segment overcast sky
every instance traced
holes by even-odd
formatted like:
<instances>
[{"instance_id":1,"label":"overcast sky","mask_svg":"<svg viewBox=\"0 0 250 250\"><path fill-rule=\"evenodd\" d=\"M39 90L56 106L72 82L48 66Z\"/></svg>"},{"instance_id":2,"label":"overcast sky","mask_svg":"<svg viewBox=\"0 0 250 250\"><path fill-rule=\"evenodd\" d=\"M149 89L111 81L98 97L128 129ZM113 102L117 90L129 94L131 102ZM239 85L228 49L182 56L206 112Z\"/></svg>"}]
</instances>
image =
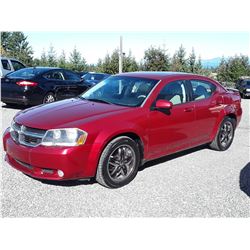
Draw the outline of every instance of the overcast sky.
<instances>
[{"instance_id":1,"label":"overcast sky","mask_svg":"<svg viewBox=\"0 0 250 250\"><path fill-rule=\"evenodd\" d=\"M123 38L123 51L127 54L131 50L133 56L139 61L143 58L144 51L152 45L153 46L165 48L171 56L178 49L181 44L186 48L187 53L190 53L193 47L198 57L200 55L202 59L210 59L223 56L233 56L236 54L242 54L250 56L249 45L249 33L245 32L120 32L122 33L114 32L40 32L23 32L28 36L28 40L34 51L34 56L39 58L43 50L47 51L51 45L55 48L58 57L64 49L67 58L75 46L79 50L88 63L96 63L98 58L102 58L108 53L112 53L113 50L119 47L119 39L121 34Z\"/></svg>"}]
</instances>

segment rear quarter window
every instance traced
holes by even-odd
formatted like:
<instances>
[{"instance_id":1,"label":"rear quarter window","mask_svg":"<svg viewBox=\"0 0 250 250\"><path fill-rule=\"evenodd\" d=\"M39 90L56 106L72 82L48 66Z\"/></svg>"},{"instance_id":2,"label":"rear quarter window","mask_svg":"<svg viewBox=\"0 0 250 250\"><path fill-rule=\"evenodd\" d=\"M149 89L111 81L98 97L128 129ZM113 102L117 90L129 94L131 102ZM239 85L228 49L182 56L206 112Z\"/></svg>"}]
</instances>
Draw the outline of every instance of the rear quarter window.
<instances>
[{"instance_id":1,"label":"rear quarter window","mask_svg":"<svg viewBox=\"0 0 250 250\"><path fill-rule=\"evenodd\" d=\"M18 70L26 67L21 63L17 61L13 60L11 60L12 65L14 69L14 70Z\"/></svg>"},{"instance_id":2,"label":"rear quarter window","mask_svg":"<svg viewBox=\"0 0 250 250\"><path fill-rule=\"evenodd\" d=\"M9 60L3 59L1 61L3 69L7 70L11 70L11 67L8 61Z\"/></svg>"},{"instance_id":3,"label":"rear quarter window","mask_svg":"<svg viewBox=\"0 0 250 250\"><path fill-rule=\"evenodd\" d=\"M217 87L213 84L207 81L199 80L190 80L191 86L192 86L193 98L192 98L194 101L199 100L206 99L210 97L215 92L216 88Z\"/></svg>"}]
</instances>

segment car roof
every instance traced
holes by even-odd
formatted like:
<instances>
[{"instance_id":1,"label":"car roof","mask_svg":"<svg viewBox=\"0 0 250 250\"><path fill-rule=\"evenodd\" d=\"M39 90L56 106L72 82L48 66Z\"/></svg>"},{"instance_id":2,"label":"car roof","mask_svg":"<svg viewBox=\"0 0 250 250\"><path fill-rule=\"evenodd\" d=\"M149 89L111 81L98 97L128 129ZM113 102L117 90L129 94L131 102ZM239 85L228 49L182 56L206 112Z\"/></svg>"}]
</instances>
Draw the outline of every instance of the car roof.
<instances>
[{"instance_id":1,"label":"car roof","mask_svg":"<svg viewBox=\"0 0 250 250\"><path fill-rule=\"evenodd\" d=\"M61 69L63 68L53 67L42 67L38 66L40 67L28 67L25 69L32 69L30 68L35 69L39 69L42 70L40 69L48 70Z\"/></svg>"},{"instance_id":2,"label":"car roof","mask_svg":"<svg viewBox=\"0 0 250 250\"><path fill-rule=\"evenodd\" d=\"M21 61L17 59L12 57L0 56L0 59L9 60L14 60L20 62L21 62Z\"/></svg>"},{"instance_id":3,"label":"car roof","mask_svg":"<svg viewBox=\"0 0 250 250\"><path fill-rule=\"evenodd\" d=\"M143 72L132 72L117 74L120 76L140 77L144 78L148 78L153 79L160 80L168 78L175 76L185 76L183 75L192 76L196 76L198 75L183 72L179 72L163 71L145 71L147 72L141 71Z\"/></svg>"}]
</instances>

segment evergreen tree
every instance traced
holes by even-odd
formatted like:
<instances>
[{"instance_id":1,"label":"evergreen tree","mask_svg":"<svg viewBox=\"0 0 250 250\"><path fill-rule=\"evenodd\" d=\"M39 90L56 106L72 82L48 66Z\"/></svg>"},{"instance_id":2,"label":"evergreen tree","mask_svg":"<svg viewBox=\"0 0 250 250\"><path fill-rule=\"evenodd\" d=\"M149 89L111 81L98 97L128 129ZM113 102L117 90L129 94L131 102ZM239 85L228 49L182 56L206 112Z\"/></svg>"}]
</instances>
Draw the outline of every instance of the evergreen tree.
<instances>
[{"instance_id":1,"label":"evergreen tree","mask_svg":"<svg viewBox=\"0 0 250 250\"><path fill-rule=\"evenodd\" d=\"M37 66L41 66L41 60L37 58L33 59L33 61L32 66L36 67Z\"/></svg>"},{"instance_id":2,"label":"evergreen tree","mask_svg":"<svg viewBox=\"0 0 250 250\"><path fill-rule=\"evenodd\" d=\"M56 53L53 46L51 45L50 45L47 55L47 65L50 67L56 67L57 65L57 60Z\"/></svg>"},{"instance_id":3,"label":"evergreen tree","mask_svg":"<svg viewBox=\"0 0 250 250\"><path fill-rule=\"evenodd\" d=\"M97 66L98 64L98 67L99 71L104 72L102 73L117 74L119 71L119 50L117 49L115 49L110 56L108 53L103 60L99 60Z\"/></svg>"},{"instance_id":4,"label":"evergreen tree","mask_svg":"<svg viewBox=\"0 0 250 250\"><path fill-rule=\"evenodd\" d=\"M196 72L196 57L195 52L193 47L192 50L192 51L190 55L189 54L188 63L188 70L189 72L194 73Z\"/></svg>"},{"instance_id":5,"label":"evergreen tree","mask_svg":"<svg viewBox=\"0 0 250 250\"><path fill-rule=\"evenodd\" d=\"M48 66L48 60L44 49L43 49L40 60L40 66Z\"/></svg>"},{"instance_id":6,"label":"evergreen tree","mask_svg":"<svg viewBox=\"0 0 250 250\"><path fill-rule=\"evenodd\" d=\"M132 53L130 50L128 56L124 56L123 61L123 72L129 72L138 71L139 69L139 67L135 59L132 55Z\"/></svg>"},{"instance_id":7,"label":"evergreen tree","mask_svg":"<svg viewBox=\"0 0 250 250\"><path fill-rule=\"evenodd\" d=\"M71 54L70 52L70 59L69 57L70 64L70 68L71 70L80 72L81 71L85 71L87 70L87 66L86 61L85 59L81 57L81 54L76 48L75 46L73 50Z\"/></svg>"},{"instance_id":8,"label":"evergreen tree","mask_svg":"<svg viewBox=\"0 0 250 250\"><path fill-rule=\"evenodd\" d=\"M13 57L21 61L28 66L32 64L32 61L33 51L27 40L27 38L24 34L23 32L1 32L1 42L3 49L4 52L6 56Z\"/></svg>"},{"instance_id":9,"label":"evergreen tree","mask_svg":"<svg viewBox=\"0 0 250 250\"><path fill-rule=\"evenodd\" d=\"M181 72L185 72L188 71L188 67L186 58L186 53L185 49L182 44L173 56L172 60L171 69L173 71Z\"/></svg>"},{"instance_id":10,"label":"evergreen tree","mask_svg":"<svg viewBox=\"0 0 250 250\"><path fill-rule=\"evenodd\" d=\"M151 46L151 47L144 52L144 64L143 66L144 70L151 71L168 71L170 68L170 62L169 57L164 50L159 47L160 48L155 48Z\"/></svg>"},{"instance_id":11,"label":"evergreen tree","mask_svg":"<svg viewBox=\"0 0 250 250\"><path fill-rule=\"evenodd\" d=\"M239 77L243 76L247 76L250 72L249 71L249 60L248 56L246 56L242 55L238 56L237 55L233 57L229 57L228 60L224 60L226 59L223 57L217 70L218 75L217 76L219 81L224 81L224 82L228 81L229 82L233 82L237 81Z\"/></svg>"},{"instance_id":12,"label":"evergreen tree","mask_svg":"<svg viewBox=\"0 0 250 250\"><path fill-rule=\"evenodd\" d=\"M57 66L60 68L67 68L67 64L65 51L63 49L62 52L58 60Z\"/></svg>"},{"instance_id":13,"label":"evergreen tree","mask_svg":"<svg viewBox=\"0 0 250 250\"><path fill-rule=\"evenodd\" d=\"M110 72L107 73L113 74L117 74L119 71L119 49L115 49L111 55L110 60Z\"/></svg>"},{"instance_id":14,"label":"evergreen tree","mask_svg":"<svg viewBox=\"0 0 250 250\"><path fill-rule=\"evenodd\" d=\"M198 62L195 63L194 73L201 74L203 74L201 73L205 71L204 70L202 66L201 59L200 55L199 57Z\"/></svg>"}]
</instances>

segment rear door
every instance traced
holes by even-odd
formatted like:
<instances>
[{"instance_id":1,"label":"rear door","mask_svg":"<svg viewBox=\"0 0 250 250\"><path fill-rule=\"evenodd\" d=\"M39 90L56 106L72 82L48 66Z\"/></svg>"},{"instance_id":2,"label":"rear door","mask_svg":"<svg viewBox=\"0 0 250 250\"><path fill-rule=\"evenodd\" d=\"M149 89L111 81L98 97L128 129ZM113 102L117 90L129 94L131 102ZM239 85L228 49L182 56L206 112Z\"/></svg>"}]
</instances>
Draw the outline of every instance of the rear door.
<instances>
[{"instance_id":1,"label":"rear door","mask_svg":"<svg viewBox=\"0 0 250 250\"><path fill-rule=\"evenodd\" d=\"M70 97L70 95L68 93L68 84L64 77L63 70L52 70L42 76L46 79L46 80L45 84L48 91L52 91L55 93L57 101L58 100L60 100L65 99Z\"/></svg>"},{"instance_id":2,"label":"rear door","mask_svg":"<svg viewBox=\"0 0 250 250\"><path fill-rule=\"evenodd\" d=\"M73 72L68 70L64 70L64 75L66 83L67 81L68 91L68 95L69 93L70 97L74 97L79 95L84 92L87 88L87 87L83 82L83 81L79 75Z\"/></svg>"},{"instance_id":3,"label":"rear door","mask_svg":"<svg viewBox=\"0 0 250 250\"><path fill-rule=\"evenodd\" d=\"M195 124L193 134L195 138L194 143L198 145L209 142L210 137L214 128L218 117L220 112L223 107L222 102L222 98L216 90L216 85L209 81L203 80L199 80L195 79L189 81L191 93L192 102L194 106L195 110Z\"/></svg>"}]
</instances>

